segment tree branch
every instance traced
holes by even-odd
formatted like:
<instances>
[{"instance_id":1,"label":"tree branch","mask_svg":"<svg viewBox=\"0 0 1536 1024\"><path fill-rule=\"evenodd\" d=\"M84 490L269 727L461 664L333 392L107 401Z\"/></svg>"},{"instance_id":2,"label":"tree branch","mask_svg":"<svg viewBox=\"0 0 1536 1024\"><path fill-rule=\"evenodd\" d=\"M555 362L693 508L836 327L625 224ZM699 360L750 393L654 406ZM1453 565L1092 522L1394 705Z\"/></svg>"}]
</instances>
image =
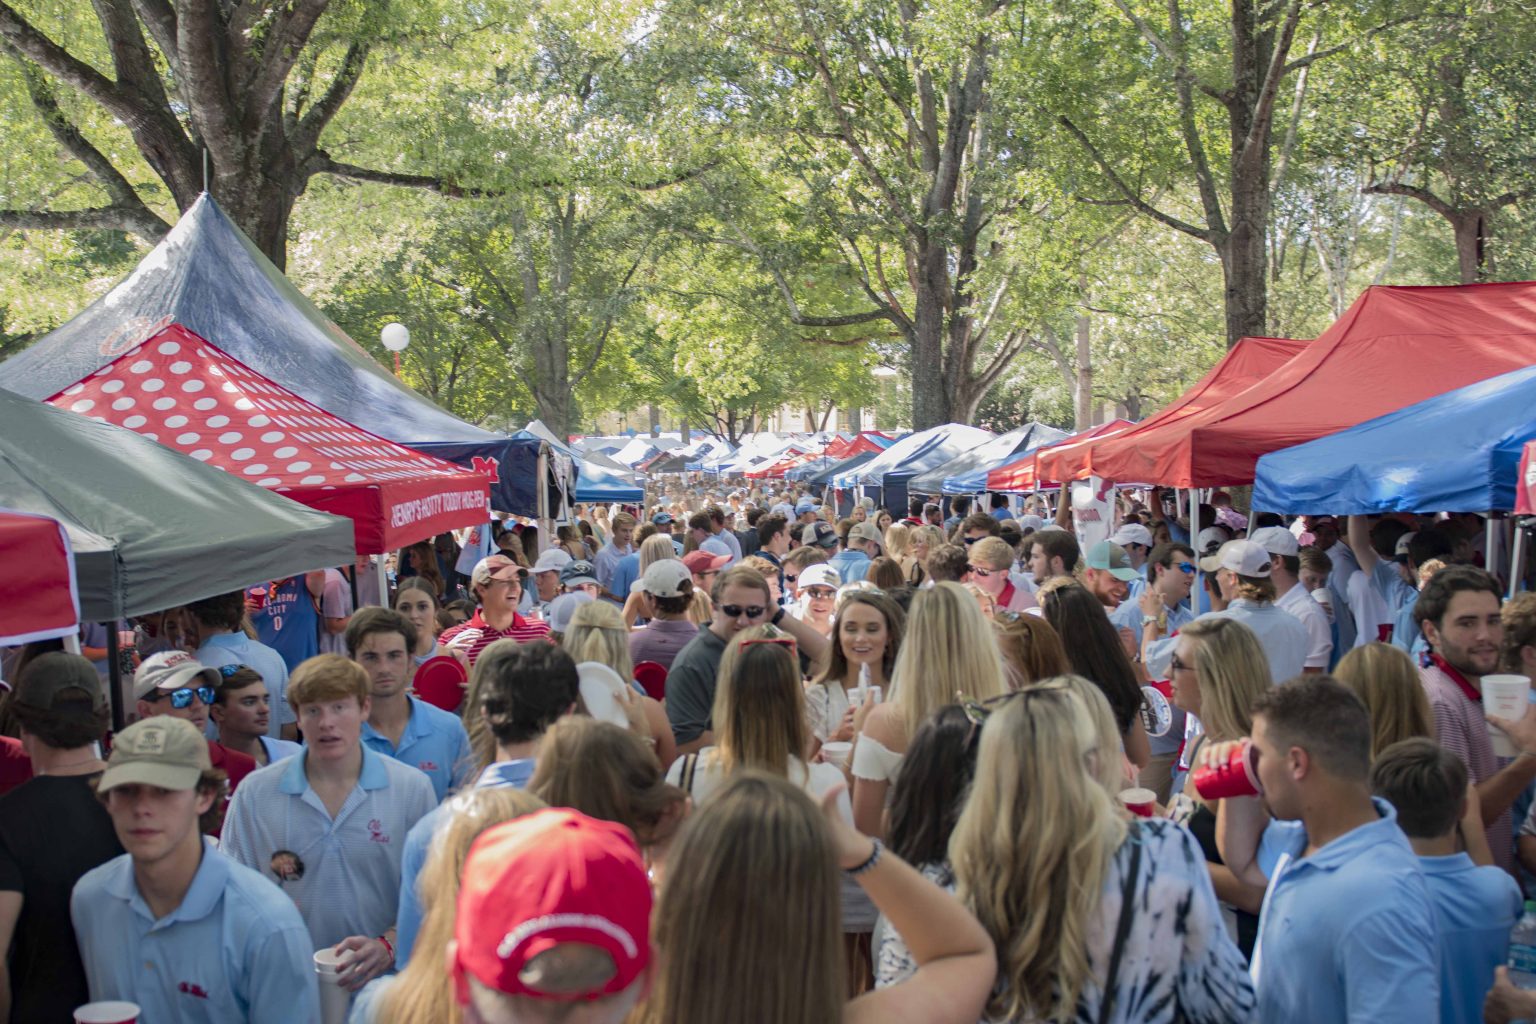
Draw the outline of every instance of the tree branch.
<instances>
[{"instance_id":1,"label":"tree branch","mask_svg":"<svg viewBox=\"0 0 1536 1024\"><path fill-rule=\"evenodd\" d=\"M132 103L120 91L117 84L86 63L77 59L30 24L8 4L0 1L0 34L14 49L61 81L84 94L124 120L131 120L137 113Z\"/></svg>"},{"instance_id":2,"label":"tree branch","mask_svg":"<svg viewBox=\"0 0 1536 1024\"><path fill-rule=\"evenodd\" d=\"M109 206L69 211L0 210L0 227L28 230L121 230L147 237L149 241L159 241L156 237L144 235L145 229L142 212L131 208Z\"/></svg>"},{"instance_id":3,"label":"tree branch","mask_svg":"<svg viewBox=\"0 0 1536 1024\"><path fill-rule=\"evenodd\" d=\"M1150 205L1139 197L1110 165L1106 159L1083 132L1067 116L1060 116L1057 121L1081 144L1118 192L1124 197L1126 203L1146 215L1174 229L1206 242L1211 243L1211 233L1209 229L1202 228L1174 217Z\"/></svg>"},{"instance_id":4,"label":"tree branch","mask_svg":"<svg viewBox=\"0 0 1536 1024\"><path fill-rule=\"evenodd\" d=\"M1420 16L1416 13L1384 22L1367 30L1357 39L1352 39L1334 46L1311 52L1284 65L1283 74L1288 74L1301 68L1309 66L1317 61L1330 57L1350 49L1382 32L1398 26L1418 20Z\"/></svg>"},{"instance_id":5,"label":"tree branch","mask_svg":"<svg viewBox=\"0 0 1536 1024\"><path fill-rule=\"evenodd\" d=\"M170 64L175 67L179 60L177 29L177 18L169 0L133 0L133 5Z\"/></svg>"},{"instance_id":6,"label":"tree branch","mask_svg":"<svg viewBox=\"0 0 1536 1024\"><path fill-rule=\"evenodd\" d=\"M271 114L289 73L306 46L318 20L329 5L330 0L294 0L289 4L280 6L269 30L254 79L250 84L246 106L246 117L252 128ZM192 0L197 5L207 4L209 0Z\"/></svg>"}]
</instances>

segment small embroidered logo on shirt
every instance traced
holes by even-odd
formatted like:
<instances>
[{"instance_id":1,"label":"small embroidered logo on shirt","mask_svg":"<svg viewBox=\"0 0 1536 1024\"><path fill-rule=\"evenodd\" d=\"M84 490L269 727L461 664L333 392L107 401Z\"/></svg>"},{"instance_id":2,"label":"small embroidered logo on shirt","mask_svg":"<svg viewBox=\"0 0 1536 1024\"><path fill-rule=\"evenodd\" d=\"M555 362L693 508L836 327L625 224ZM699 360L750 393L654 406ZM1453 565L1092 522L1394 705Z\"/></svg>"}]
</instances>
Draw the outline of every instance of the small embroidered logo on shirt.
<instances>
[{"instance_id":1,"label":"small embroidered logo on shirt","mask_svg":"<svg viewBox=\"0 0 1536 1024\"><path fill-rule=\"evenodd\" d=\"M424 772L434 771L438 770L438 765L434 762L430 760L419 762L418 768Z\"/></svg>"},{"instance_id":2,"label":"small embroidered logo on shirt","mask_svg":"<svg viewBox=\"0 0 1536 1024\"><path fill-rule=\"evenodd\" d=\"M178 991L201 999L207 999L208 995L207 991L197 984L183 981L178 984Z\"/></svg>"},{"instance_id":3,"label":"small embroidered logo on shirt","mask_svg":"<svg viewBox=\"0 0 1536 1024\"><path fill-rule=\"evenodd\" d=\"M382 830L382 822L378 819L372 819L367 824L371 841L378 843L389 843L390 839L388 835L384 834Z\"/></svg>"}]
</instances>

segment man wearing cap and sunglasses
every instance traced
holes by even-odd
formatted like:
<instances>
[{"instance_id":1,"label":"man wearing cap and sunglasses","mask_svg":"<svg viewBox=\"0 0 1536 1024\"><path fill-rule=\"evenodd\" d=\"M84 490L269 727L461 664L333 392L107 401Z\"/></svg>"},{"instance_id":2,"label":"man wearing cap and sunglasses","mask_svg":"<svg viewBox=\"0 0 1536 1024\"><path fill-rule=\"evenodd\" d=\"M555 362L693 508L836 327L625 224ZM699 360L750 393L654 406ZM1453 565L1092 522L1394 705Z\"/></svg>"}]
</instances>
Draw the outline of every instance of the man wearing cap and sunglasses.
<instances>
[{"instance_id":1,"label":"man wearing cap and sunglasses","mask_svg":"<svg viewBox=\"0 0 1536 1024\"><path fill-rule=\"evenodd\" d=\"M768 581L757 570L739 566L723 573L715 581L712 594L713 616L711 624L679 651L669 671L666 688L666 708L680 755L691 753L713 743L712 714L719 666L728 641L739 631L770 621L795 637L802 654L816 664L824 659L828 646L826 638L806 624L789 616L772 602Z\"/></svg>"},{"instance_id":2,"label":"man wearing cap and sunglasses","mask_svg":"<svg viewBox=\"0 0 1536 1024\"><path fill-rule=\"evenodd\" d=\"M453 988L467 1024L620 1024L647 995L654 971L649 935L652 895L642 854L626 828L563 808L550 808L495 826L476 839L464 866L450 951Z\"/></svg>"},{"instance_id":3,"label":"man wearing cap and sunglasses","mask_svg":"<svg viewBox=\"0 0 1536 1024\"><path fill-rule=\"evenodd\" d=\"M1199 565L1204 572L1215 573L1222 593L1230 598L1227 608L1207 615L1233 618L1248 626L1256 635L1270 665L1273 683L1278 684L1286 682L1302 674L1311 642L1306 629L1297 618L1276 606L1270 554L1263 548L1249 540L1234 540L1226 543L1213 555L1200 560Z\"/></svg>"},{"instance_id":4,"label":"man wearing cap and sunglasses","mask_svg":"<svg viewBox=\"0 0 1536 1024\"><path fill-rule=\"evenodd\" d=\"M1326 614L1308 590L1299 583L1300 547L1295 535L1283 527L1271 526L1254 530L1249 539L1267 552L1271 558L1271 578L1276 593L1275 604L1302 623L1310 640L1303 668L1306 673L1325 673L1331 667L1333 647L1332 629Z\"/></svg>"},{"instance_id":5,"label":"man wearing cap and sunglasses","mask_svg":"<svg viewBox=\"0 0 1536 1024\"><path fill-rule=\"evenodd\" d=\"M438 639L439 644L464 652L471 667L482 651L498 639L511 639L523 643L547 637L551 627L546 622L526 618L517 612L528 571L506 556L497 554L482 559L475 565L471 574L471 591L478 605L474 615L467 621L443 632Z\"/></svg>"},{"instance_id":6,"label":"man wearing cap and sunglasses","mask_svg":"<svg viewBox=\"0 0 1536 1024\"><path fill-rule=\"evenodd\" d=\"M1127 600L1130 582L1141 578L1141 574L1132 564L1127 552L1114 542L1106 540L1091 545L1084 555L1083 584L1109 611L1113 611Z\"/></svg>"},{"instance_id":7,"label":"man wearing cap and sunglasses","mask_svg":"<svg viewBox=\"0 0 1536 1024\"><path fill-rule=\"evenodd\" d=\"M548 619L548 607L550 602L561 593L560 573L573 559L569 553L558 547L550 547L540 554L532 570L532 575L536 588L534 604L541 618Z\"/></svg>"},{"instance_id":8,"label":"man wearing cap and sunglasses","mask_svg":"<svg viewBox=\"0 0 1536 1024\"><path fill-rule=\"evenodd\" d=\"M209 764L207 743L193 723L158 715L135 723L116 736L113 751L97 787L126 853L85 874L74 889L70 908L93 1000L128 1000L139 1005L143 1021L272 1024L319 1020L319 1005L311 939L298 911L273 883L222 853L199 834L199 822L222 797L223 775Z\"/></svg>"},{"instance_id":9,"label":"man wearing cap and sunglasses","mask_svg":"<svg viewBox=\"0 0 1536 1024\"><path fill-rule=\"evenodd\" d=\"M163 715L190 722L201 733L206 733L211 707L216 703L218 688L222 682L221 670L204 666L191 655L181 651L167 651L153 656L142 663L133 678L137 718L142 719ZM206 740L210 764L228 776L228 791L222 799L220 810L227 804L242 780L259 767L253 758L212 740ZM222 815L218 815L211 835L218 836Z\"/></svg>"}]
</instances>

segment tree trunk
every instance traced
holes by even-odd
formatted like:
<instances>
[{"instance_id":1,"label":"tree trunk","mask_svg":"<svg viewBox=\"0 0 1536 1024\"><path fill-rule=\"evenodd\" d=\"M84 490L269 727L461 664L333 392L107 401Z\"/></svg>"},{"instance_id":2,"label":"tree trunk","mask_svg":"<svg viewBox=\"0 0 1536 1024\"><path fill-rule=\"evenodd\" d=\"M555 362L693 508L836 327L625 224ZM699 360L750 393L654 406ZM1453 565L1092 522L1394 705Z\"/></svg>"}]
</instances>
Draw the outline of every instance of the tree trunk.
<instances>
[{"instance_id":1,"label":"tree trunk","mask_svg":"<svg viewBox=\"0 0 1536 1024\"><path fill-rule=\"evenodd\" d=\"M1453 226L1461 283L1466 284L1477 283L1486 279L1487 273L1485 248L1487 239L1487 214L1482 209L1468 210L1457 210L1448 218Z\"/></svg>"},{"instance_id":2,"label":"tree trunk","mask_svg":"<svg viewBox=\"0 0 1536 1024\"><path fill-rule=\"evenodd\" d=\"M1087 312L1083 310L1075 319L1075 349L1076 377L1074 391L1074 426L1077 431L1082 431L1093 425L1095 418L1093 395L1094 374L1091 347L1091 321Z\"/></svg>"},{"instance_id":3,"label":"tree trunk","mask_svg":"<svg viewBox=\"0 0 1536 1024\"><path fill-rule=\"evenodd\" d=\"M1268 248L1266 235L1270 203L1270 192L1267 180L1269 163L1265 159L1256 173L1235 175L1231 191L1231 226L1227 236L1218 249L1223 269L1224 287L1224 306L1228 348L1234 346L1241 338L1266 336L1267 329Z\"/></svg>"},{"instance_id":4,"label":"tree trunk","mask_svg":"<svg viewBox=\"0 0 1536 1024\"><path fill-rule=\"evenodd\" d=\"M913 328L909 346L912 383L912 430L919 431L952 422L951 398L945 377L945 307L943 297L949 285L945 251L940 245L929 243L920 251L918 274L915 284Z\"/></svg>"},{"instance_id":5,"label":"tree trunk","mask_svg":"<svg viewBox=\"0 0 1536 1024\"><path fill-rule=\"evenodd\" d=\"M849 430L856 435L862 431L862 409L856 406L848 411L848 418Z\"/></svg>"}]
</instances>

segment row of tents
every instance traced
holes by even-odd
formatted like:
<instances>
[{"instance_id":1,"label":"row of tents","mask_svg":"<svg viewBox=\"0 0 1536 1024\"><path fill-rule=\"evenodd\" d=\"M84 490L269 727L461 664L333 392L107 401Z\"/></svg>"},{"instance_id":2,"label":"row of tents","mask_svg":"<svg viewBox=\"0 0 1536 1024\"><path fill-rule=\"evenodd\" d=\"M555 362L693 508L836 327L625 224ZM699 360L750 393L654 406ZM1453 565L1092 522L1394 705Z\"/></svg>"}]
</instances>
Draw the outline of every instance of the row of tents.
<instances>
[{"instance_id":1,"label":"row of tents","mask_svg":"<svg viewBox=\"0 0 1536 1024\"><path fill-rule=\"evenodd\" d=\"M911 434L882 451L834 465L808 479L837 488L861 488L894 509L910 494L1025 493L1091 477L1124 485L1207 488L1253 485L1253 507L1270 511L1351 514L1408 511L1536 511L1536 282L1440 287L1368 287L1344 315L1315 340L1244 338L1191 388L1155 415L1136 423L1120 419L1069 437L1033 422L999 436L954 423Z\"/></svg>"}]
</instances>

